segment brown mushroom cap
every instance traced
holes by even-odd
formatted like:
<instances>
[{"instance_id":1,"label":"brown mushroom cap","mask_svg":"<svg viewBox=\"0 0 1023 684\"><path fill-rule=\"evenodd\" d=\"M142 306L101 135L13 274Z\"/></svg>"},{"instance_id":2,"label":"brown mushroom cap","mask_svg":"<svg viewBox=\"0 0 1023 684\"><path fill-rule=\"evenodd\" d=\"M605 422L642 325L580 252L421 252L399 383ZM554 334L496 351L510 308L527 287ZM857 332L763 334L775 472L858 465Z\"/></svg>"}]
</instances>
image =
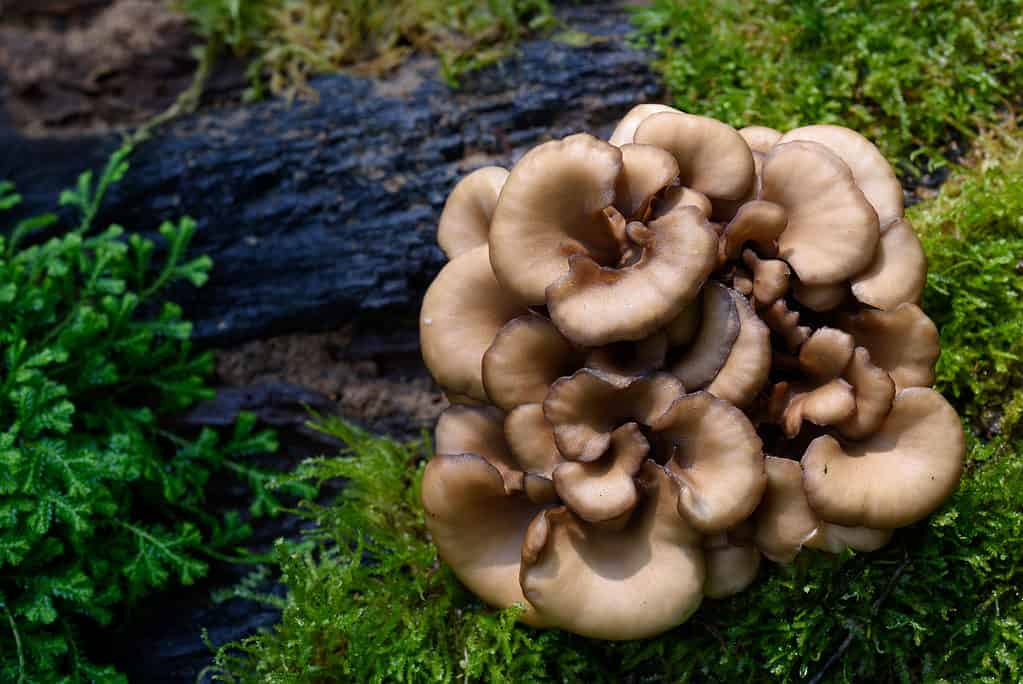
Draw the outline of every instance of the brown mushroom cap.
<instances>
[{"instance_id":1,"label":"brown mushroom cap","mask_svg":"<svg viewBox=\"0 0 1023 684\"><path fill-rule=\"evenodd\" d=\"M767 380L771 365L770 330L756 314L747 300L735 291L729 291L738 309L740 325L739 334L724 365L714 379L706 388L709 393L740 408L745 408L751 403Z\"/></svg>"},{"instance_id":2,"label":"brown mushroom cap","mask_svg":"<svg viewBox=\"0 0 1023 684\"><path fill-rule=\"evenodd\" d=\"M669 347L675 347L690 343L695 337L699 329L701 320L702 298L693 301L686 305L678 315L666 326L664 331L667 337Z\"/></svg>"},{"instance_id":3,"label":"brown mushroom cap","mask_svg":"<svg viewBox=\"0 0 1023 684\"><path fill-rule=\"evenodd\" d=\"M487 603L499 608L520 604L526 608L520 619L534 626L543 626L547 622L538 615L523 595L519 581L521 550L530 522L543 509L520 492L506 492L500 472L478 454L440 454L432 458L426 466L422 483L422 499L426 514L426 524L441 557L468 588Z\"/></svg>"},{"instance_id":4,"label":"brown mushroom cap","mask_svg":"<svg viewBox=\"0 0 1023 684\"><path fill-rule=\"evenodd\" d=\"M793 296L799 303L816 312L826 312L835 309L845 301L849 292L848 284L844 282L840 283L810 285L797 280L793 283L792 290Z\"/></svg>"},{"instance_id":5,"label":"brown mushroom cap","mask_svg":"<svg viewBox=\"0 0 1023 684\"><path fill-rule=\"evenodd\" d=\"M891 409L896 390L895 385L888 373L873 364L868 351L862 347L857 347L842 376L852 385L855 397L856 411L850 418L835 424L842 435L851 439L859 439L874 433L880 426Z\"/></svg>"},{"instance_id":6,"label":"brown mushroom cap","mask_svg":"<svg viewBox=\"0 0 1023 684\"><path fill-rule=\"evenodd\" d=\"M854 345L852 336L842 330L829 327L823 327L816 330L802 346L799 352L799 363L801 368L815 379L824 381L839 377L843 372L853 355Z\"/></svg>"},{"instance_id":7,"label":"brown mushroom cap","mask_svg":"<svg viewBox=\"0 0 1023 684\"><path fill-rule=\"evenodd\" d=\"M808 339L811 333L811 328L799 325L800 316L798 311L791 311L784 299L780 299L761 311L764 321L769 328L783 338L789 351L795 351Z\"/></svg>"},{"instance_id":8,"label":"brown mushroom cap","mask_svg":"<svg viewBox=\"0 0 1023 684\"><path fill-rule=\"evenodd\" d=\"M627 218L641 218L642 211L647 208L655 195L675 182L679 174L678 164L670 153L652 145L626 144L621 146L623 165L616 182L614 206Z\"/></svg>"},{"instance_id":9,"label":"brown mushroom cap","mask_svg":"<svg viewBox=\"0 0 1023 684\"><path fill-rule=\"evenodd\" d=\"M761 153L766 155L770 150L782 137L782 133L772 128L758 125L751 125L738 130L739 135L744 139L752 151Z\"/></svg>"},{"instance_id":10,"label":"brown mushroom cap","mask_svg":"<svg viewBox=\"0 0 1023 684\"><path fill-rule=\"evenodd\" d=\"M629 423L611 432L609 453L598 461L589 463L567 462L560 464L553 473L553 480L558 494L571 511L584 520L593 523L604 523L623 521L623 516L632 510L638 502L639 492L633 479L650 451L649 444L636 423Z\"/></svg>"},{"instance_id":11,"label":"brown mushroom cap","mask_svg":"<svg viewBox=\"0 0 1023 684\"><path fill-rule=\"evenodd\" d=\"M793 438L799 433L804 419L820 426L836 425L851 418L856 410L856 402L852 386L844 380L836 378L820 386L808 391L798 391L791 394L783 411L782 420L783 430L787 438Z\"/></svg>"},{"instance_id":12,"label":"brown mushroom cap","mask_svg":"<svg viewBox=\"0 0 1023 684\"><path fill-rule=\"evenodd\" d=\"M848 549L863 552L870 552L879 549L887 544L893 536L893 530L874 529L863 527L853 527L837 525L829 523L821 523L815 536L806 542L805 547L817 549L831 553L841 553Z\"/></svg>"},{"instance_id":13,"label":"brown mushroom cap","mask_svg":"<svg viewBox=\"0 0 1023 684\"><path fill-rule=\"evenodd\" d=\"M776 241L785 230L788 220L787 213L783 207L775 203L762 200L753 200L742 205L731 221L725 227L720 246L720 261L738 258L746 242L753 242L760 254L764 256L774 256L777 251Z\"/></svg>"},{"instance_id":14,"label":"brown mushroom cap","mask_svg":"<svg viewBox=\"0 0 1023 684\"><path fill-rule=\"evenodd\" d=\"M547 318L531 313L511 320L500 329L482 359L482 381L487 395L493 403L507 411L521 404L542 402L551 383L558 378L569 374L580 367L583 357Z\"/></svg>"},{"instance_id":15,"label":"brown mushroom cap","mask_svg":"<svg viewBox=\"0 0 1023 684\"><path fill-rule=\"evenodd\" d=\"M802 281L808 284L829 284L841 282L865 269L872 259L879 237L878 216L856 184L852 173L840 158L818 143L800 141L776 145L765 160L760 198L783 206L788 212L787 226L778 239L779 256L787 261Z\"/></svg>"},{"instance_id":16,"label":"brown mushroom cap","mask_svg":"<svg viewBox=\"0 0 1023 684\"><path fill-rule=\"evenodd\" d=\"M732 543L727 533L720 533L706 538L704 545L706 572L706 580L704 586L704 593L708 598L721 599L737 594L747 588L755 579L760 566L761 555L755 546L747 545L737 545Z\"/></svg>"},{"instance_id":17,"label":"brown mushroom cap","mask_svg":"<svg viewBox=\"0 0 1023 684\"><path fill-rule=\"evenodd\" d=\"M701 531L709 534L729 529L748 517L756 507L766 483L762 443L751 423L741 411L727 402L702 391L682 396L651 426L656 433L657 448L671 454L667 469L681 484L678 506L680 514Z\"/></svg>"},{"instance_id":18,"label":"brown mushroom cap","mask_svg":"<svg viewBox=\"0 0 1023 684\"><path fill-rule=\"evenodd\" d=\"M603 268L587 256L577 255L570 259L570 271L547 288L547 303L552 320L568 339L582 346L595 347L615 342L642 339L668 324L696 295L716 263L717 236L699 210L692 206L681 208L651 222L648 228L640 223L629 223L629 238L642 247L642 255L636 263L620 268Z\"/></svg>"},{"instance_id":19,"label":"brown mushroom cap","mask_svg":"<svg viewBox=\"0 0 1023 684\"><path fill-rule=\"evenodd\" d=\"M553 427L544 416L542 403L532 403L519 405L508 413L504 422L504 435L510 451L515 457L519 468L526 472L551 478L555 467L564 461L554 440Z\"/></svg>"},{"instance_id":20,"label":"brown mushroom cap","mask_svg":"<svg viewBox=\"0 0 1023 684\"><path fill-rule=\"evenodd\" d=\"M753 273L753 296L758 306L766 306L783 297L788 291L791 272L790 268L784 261L773 259L761 259L751 250L746 249L743 253L743 261Z\"/></svg>"},{"instance_id":21,"label":"brown mushroom cap","mask_svg":"<svg viewBox=\"0 0 1023 684\"><path fill-rule=\"evenodd\" d=\"M736 300L723 285L716 282L707 282L702 291L698 333L692 343L670 369L672 374L679 378L685 387L692 390L705 388L715 378L727 360L740 331L740 320Z\"/></svg>"},{"instance_id":22,"label":"brown mushroom cap","mask_svg":"<svg viewBox=\"0 0 1023 684\"><path fill-rule=\"evenodd\" d=\"M439 454L457 454L472 453L482 457L500 472L505 481L507 490L513 490L521 488L521 474L518 462L505 441L503 425L505 418L501 410L488 406L470 406L454 405L442 412L435 429L435 452Z\"/></svg>"},{"instance_id":23,"label":"brown mushroom cap","mask_svg":"<svg viewBox=\"0 0 1023 684\"><path fill-rule=\"evenodd\" d=\"M895 383L896 391L909 387L928 387L934 384L935 378L934 368L940 352L940 339L936 326L917 305L904 303L889 311L866 310L859 313L840 317L840 326L853 336L856 345L867 349L874 364L888 372Z\"/></svg>"},{"instance_id":24,"label":"brown mushroom cap","mask_svg":"<svg viewBox=\"0 0 1023 684\"><path fill-rule=\"evenodd\" d=\"M957 486L962 472L965 444L962 426L955 411L941 395L932 389L915 387L903 390L896 395L891 412L876 433L864 441L843 446L831 436L822 436L812 442L803 456L804 486L811 507L824 520L842 525L889 529L912 524L932 512Z\"/></svg>"},{"instance_id":25,"label":"brown mushroom cap","mask_svg":"<svg viewBox=\"0 0 1023 684\"><path fill-rule=\"evenodd\" d=\"M525 312L525 306L500 286L491 269L487 245L483 245L461 254L444 266L427 291L421 308L419 324L421 348L425 364L438 383L449 392L479 401L487 401L482 379L482 358L502 326L509 320Z\"/></svg>"},{"instance_id":26,"label":"brown mushroom cap","mask_svg":"<svg viewBox=\"0 0 1023 684\"><path fill-rule=\"evenodd\" d=\"M754 163L750 148L734 128L714 119L680 112L653 113L644 119L635 131L634 142L655 145L673 154L679 165L681 184L704 194L713 200L743 200L751 194L755 180Z\"/></svg>"},{"instance_id":27,"label":"brown mushroom cap","mask_svg":"<svg viewBox=\"0 0 1023 684\"><path fill-rule=\"evenodd\" d=\"M857 184L878 215L882 230L903 214L903 195L902 188L891 166L877 148L865 137L850 129L832 125L813 125L795 129L786 133L777 143L782 144L797 140L814 142L825 146L843 160L852 172Z\"/></svg>"},{"instance_id":28,"label":"brown mushroom cap","mask_svg":"<svg viewBox=\"0 0 1023 684\"><path fill-rule=\"evenodd\" d=\"M622 154L619 149L587 134L576 134L557 141L547 142L532 149L514 166L503 188L491 222L490 237L491 259L496 277L510 292L529 305L544 305L546 288L568 270L567 257L573 254L587 255L602 263L617 261L618 247L602 210L611 205L614 199L616 181L622 169Z\"/></svg>"},{"instance_id":29,"label":"brown mushroom cap","mask_svg":"<svg viewBox=\"0 0 1023 684\"><path fill-rule=\"evenodd\" d=\"M465 177L456 185L446 200L438 225L437 240L441 248L450 259L479 246L487 244L490 224L500 192L508 175L508 170L494 166L488 166L476 170Z\"/></svg>"},{"instance_id":30,"label":"brown mushroom cap","mask_svg":"<svg viewBox=\"0 0 1023 684\"><path fill-rule=\"evenodd\" d=\"M555 440L563 456L568 460L594 461L607 451L612 431L620 425L632 421L647 425L663 413L684 391L682 384L674 376L664 373L657 373L641 378L627 379L584 368L568 378L562 378L553 383L544 404L544 412L548 420L554 427Z\"/></svg>"},{"instance_id":31,"label":"brown mushroom cap","mask_svg":"<svg viewBox=\"0 0 1023 684\"><path fill-rule=\"evenodd\" d=\"M682 186L672 186L663 191L659 197L655 197L652 206L653 210L652 218L658 218L684 206L696 206L707 218L711 215L713 208L710 200L706 195L690 188Z\"/></svg>"},{"instance_id":32,"label":"brown mushroom cap","mask_svg":"<svg viewBox=\"0 0 1023 684\"><path fill-rule=\"evenodd\" d=\"M754 539L757 546L766 557L777 563L788 563L795 559L803 545L816 536L820 522L810 507L803 489L802 469L799 463L789 459L766 456L767 485L763 497L755 514L756 528Z\"/></svg>"},{"instance_id":33,"label":"brown mushroom cap","mask_svg":"<svg viewBox=\"0 0 1023 684\"><path fill-rule=\"evenodd\" d=\"M679 110L669 106L661 104L653 103L649 104L640 104L633 107L619 122L608 141L611 145L620 146L634 142L635 131L643 120L655 113L670 112L679 112Z\"/></svg>"},{"instance_id":34,"label":"brown mushroom cap","mask_svg":"<svg viewBox=\"0 0 1023 684\"><path fill-rule=\"evenodd\" d=\"M889 310L903 303L918 303L926 281L927 261L920 241L909 221L898 218L881 236L873 262L864 272L852 278L852 293L860 302L880 309Z\"/></svg>"},{"instance_id":35,"label":"brown mushroom cap","mask_svg":"<svg viewBox=\"0 0 1023 684\"><path fill-rule=\"evenodd\" d=\"M675 511L677 488L662 468L648 460L643 466L639 480L644 496L640 507L622 530L596 528L585 524L564 507L542 511L530 527L522 553L521 587L537 614L554 625L586 637L613 640L639 639L653 636L684 622L701 604L705 574L704 554L700 547L701 537Z\"/></svg>"},{"instance_id":36,"label":"brown mushroom cap","mask_svg":"<svg viewBox=\"0 0 1023 684\"><path fill-rule=\"evenodd\" d=\"M668 334L662 330L642 340L634 342L621 342L594 349L587 355L584 366L612 375L617 375L628 378L644 375L663 367L668 347Z\"/></svg>"}]
</instances>

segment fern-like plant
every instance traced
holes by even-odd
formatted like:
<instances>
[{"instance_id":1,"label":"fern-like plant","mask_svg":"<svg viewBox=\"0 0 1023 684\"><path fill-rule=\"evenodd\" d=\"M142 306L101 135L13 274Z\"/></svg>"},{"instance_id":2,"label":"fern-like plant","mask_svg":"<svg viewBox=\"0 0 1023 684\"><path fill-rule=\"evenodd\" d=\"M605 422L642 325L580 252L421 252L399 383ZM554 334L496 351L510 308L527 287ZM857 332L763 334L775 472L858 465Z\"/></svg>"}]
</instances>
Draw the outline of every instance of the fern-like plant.
<instances>
[{"instance_id":1,"label":"fern-like plant","mask_svg":"<svg viewBox=\"0 0 1023 684\"><path fill-rule=\"evenodd\" d=\"M180 435L167 427L167 417L212 394L205 382L213 364L209 353L197 353L189 343L190 327L175 304L159 300L169 286L181 280L201 287L212 265L208 257L184 257L196 225L188 218L159 226L160 244L114 225L99 231L94 226L104 193L128 171L128 147L115 153L97 180L87 171L59 199L78 218L68 230L54 213L30 218L0 232L0 682L59 682L124 681L114 668L93 663L80 649L79 630L110 623L123 605L169 583L191 583L207 571L207 558L235 545L247 531L238 514L219 519L202 510L204 491L212 474L229 471L246 479L255 491L253 513L272 511L275 502L262 488L269 475L245 464L244 455L276 449L273 433L254 430L254 416L244 414L226 439L209 429L194 435ZM8 182L0 184L0 219L21 200Z\"/></svg>"}]
</instances>

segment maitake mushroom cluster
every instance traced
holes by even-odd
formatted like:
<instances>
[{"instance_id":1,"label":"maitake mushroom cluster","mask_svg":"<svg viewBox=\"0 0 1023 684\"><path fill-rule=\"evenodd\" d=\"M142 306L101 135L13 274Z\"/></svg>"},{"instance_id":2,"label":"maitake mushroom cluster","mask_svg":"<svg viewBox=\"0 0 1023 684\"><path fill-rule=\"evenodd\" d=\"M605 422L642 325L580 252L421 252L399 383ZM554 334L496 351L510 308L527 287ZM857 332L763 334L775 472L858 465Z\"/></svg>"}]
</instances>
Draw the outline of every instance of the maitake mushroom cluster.
<instances>
[{"instance_id":1,"label":"maitake mushroom cluster","mask_svg":"<svg viewBox=\"0 0 1023 684\"><path fill-rule=\"evenodd\" d=\"M737 131L721 122L658 105L639 105L629 112L607 142L582 133L532 148L510 171L490 166L468 175L452 190L439 223L438 240L449 260L424 297L420 323L423 359L453 404L439 419L435 455L426 467L422 495L428 526L442 558L471 590L492 606L524 605L524 621L603 639L633 639L657 634L685 621L706 597L724 597L751 584L763 555L775 562L791 562L803 546L829 551L878 549L901 527L926 517L956 488L963 466L964 438L957 412L931 387L939 349L937 328L918 306L927 264L917 237L903 215L901 186L877 147L851 129L812 125L783 134L760 126Z\"/></svg>"}]
</instances>

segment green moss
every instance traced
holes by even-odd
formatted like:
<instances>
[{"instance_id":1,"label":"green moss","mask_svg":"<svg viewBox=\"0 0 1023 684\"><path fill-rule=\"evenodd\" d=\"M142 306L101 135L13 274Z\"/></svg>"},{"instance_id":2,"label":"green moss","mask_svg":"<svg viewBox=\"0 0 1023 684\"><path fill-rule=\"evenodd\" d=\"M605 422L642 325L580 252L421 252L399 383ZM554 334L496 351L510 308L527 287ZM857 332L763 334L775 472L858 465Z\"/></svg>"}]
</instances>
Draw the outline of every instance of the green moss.
<instances>
[{"instance_id":1,"label":"green moss","mask_svg":"<svg viewBox=\"0 0 1023 684\"><path fill-rule=\"evenodd\" d=\"M296 477L303 480L348 479L340 500L329 506L306 504L302 511L316 524L301 543L278 542L276 552L287 594L278 627L220 649L215 657L222 681L233 682L416 682L441 681L534 682L705 681L805 681L823 672L822 682L1006 682L1023 680L1023 446L1011 440L1005 420L1001 435L987 442L970 435L967 473L960 488L935 516L896 535L893 543L878 553L835 556L807 551L790 567L767 563L754 587L730 600L706 602L688 623L657 639L626 643L592 641L554 630L538 631L514 623L515 611L492 611L475 600L439 561L425 531L418 489L428 444L399 445L332 420L322 428L349 445L344 454L307 463ZM1019 400L1019 331L1023 316L1017 260L1023 256L1020 228L1023 211L1023 136L1009 134L984 137L974 166L959 170L941 197L914 207L910 216L922 233L932 263L924 304L943 327L939 385L969 418Z\"/></svg>"},{"instance_id":2,"label":"green moss","mask_svg":"<svg viewBox=\"0 0 1023 684\"><path fill-rule=\"evenodd\" d=\"M923 0L915 3L902 0L796 0L686 0L657 0L633 12L638 42L654 49L657 65L680 108L737 125L763 124L784 130L811 123L837 123L852 127L878 142L887 157L905 162L922 152L937 160L951 130L970 137L978 122L991 121L998 106L1017 98L1023 84L1023 4L1018 0Z\"/></svg>"}]
</instances>

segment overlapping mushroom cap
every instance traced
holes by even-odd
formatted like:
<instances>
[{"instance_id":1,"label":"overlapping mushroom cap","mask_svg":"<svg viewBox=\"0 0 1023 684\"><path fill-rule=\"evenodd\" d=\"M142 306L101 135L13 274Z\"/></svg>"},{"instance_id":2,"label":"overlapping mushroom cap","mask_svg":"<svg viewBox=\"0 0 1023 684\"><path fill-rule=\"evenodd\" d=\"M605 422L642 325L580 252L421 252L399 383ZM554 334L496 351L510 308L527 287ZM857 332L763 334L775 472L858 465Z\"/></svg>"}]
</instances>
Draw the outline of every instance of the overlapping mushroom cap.
<instances>
[{"instance_id":1,"label":"overlapping mushroom cap","mask_svg":"<svg viewBox=\"0 0 1023 684\"><path fill-rule=\"evenodd\" d=\"M757 125L737 131L724 124L660 105L639 105L626 115L608 143L582 133L534 147L509 171L490 166L468 175L452 192L441 217L438 239L450 260L427 291L419 321L424 360L453 403L437 424L436 454L425 470L422 495L429 527L441 557L473 592L494 606L524 605L523 621L605 639L634 639L657 634L686 620L706 597L719 598L741 591L754 580L762 557L788 563L806 546L832 552L876 549L888 542L894 529L926 517L956 488L965 444L958 415L931 386L939 350L937 330L918 305L927 266L918 238L902 214L902 190L890 166L869 140L837 126L810 126L783 133Z\"/></svg>"}]
</instances>

